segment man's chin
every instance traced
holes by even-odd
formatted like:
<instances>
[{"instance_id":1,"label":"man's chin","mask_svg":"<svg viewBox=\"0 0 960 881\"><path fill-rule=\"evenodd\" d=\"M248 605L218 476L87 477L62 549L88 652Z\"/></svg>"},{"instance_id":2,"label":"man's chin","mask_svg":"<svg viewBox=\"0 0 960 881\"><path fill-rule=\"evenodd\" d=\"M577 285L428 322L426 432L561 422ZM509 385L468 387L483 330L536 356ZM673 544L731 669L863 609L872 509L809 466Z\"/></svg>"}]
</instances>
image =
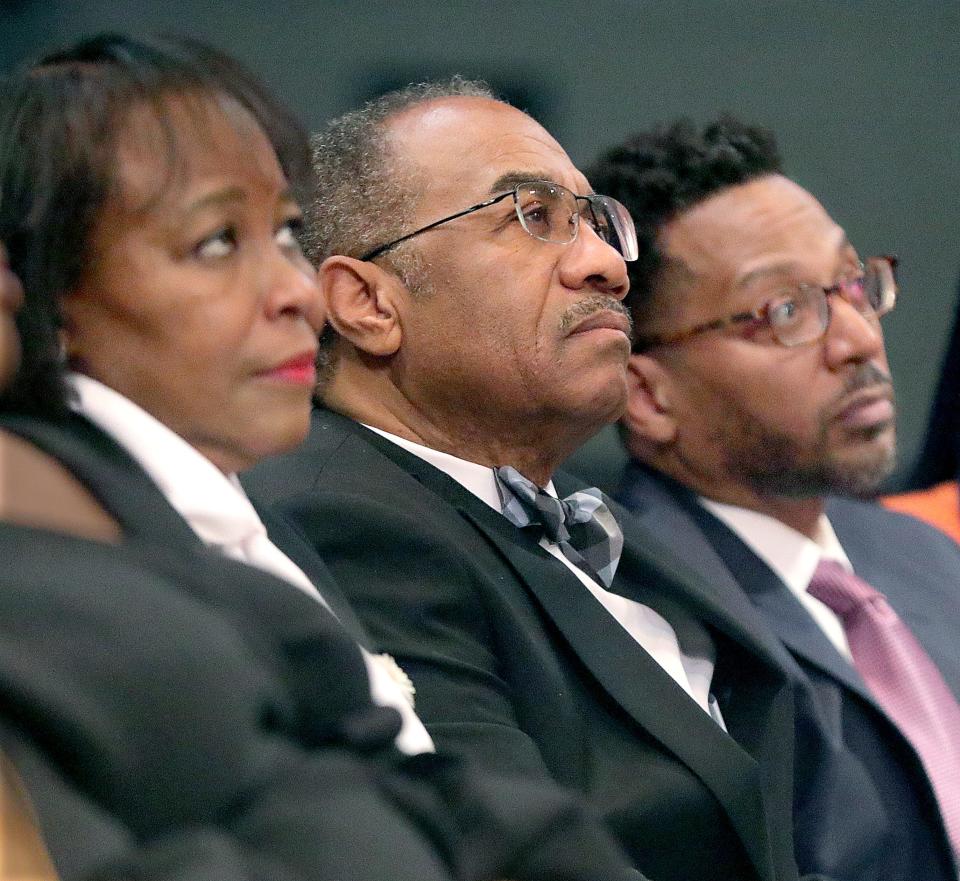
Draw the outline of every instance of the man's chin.
<instances>
[{"instance_id":1,"label":"man's chin","mask_svg":"<svg viewBox=\"0 0 960 881\"><path fill-rule=\"evenodd\" d=\"M755 492L797 499L821 498L829 495L871 498L877 494L886 478L892 474L895 463L895 448L893 444L881 444L876 441L865 448L862 444L855 450L826 452L807 463L780 459L780 468L767 467L750 472L748 482Z\"/></svg>"},{"instance_id":2,"label":"man's chin","mask_svg":"<svg viewBox=\"0 0 960 881\"><path fill-rule=\"evenodd\" d=\"M858 455L836 461L832 466L831 494L859 497L873 497L878 493L883 483L894 471L896 464L896 447L891 436L889 443L881 443L882 438L874 438L874 449L860 451Z\"/></svg>"},{"instance_id":3,"label":"man's chin","mask_svg":"<svg viewBox=\"0 0 960 881\"><path fill-rule=\"evenodd\" d=\"M594 414L598 429L616 421L624 414L627 405L628 393L625 377L611 382L604 387L604 394L598 396L591 401L590 409Z\"/></svg>"}]
</instances>

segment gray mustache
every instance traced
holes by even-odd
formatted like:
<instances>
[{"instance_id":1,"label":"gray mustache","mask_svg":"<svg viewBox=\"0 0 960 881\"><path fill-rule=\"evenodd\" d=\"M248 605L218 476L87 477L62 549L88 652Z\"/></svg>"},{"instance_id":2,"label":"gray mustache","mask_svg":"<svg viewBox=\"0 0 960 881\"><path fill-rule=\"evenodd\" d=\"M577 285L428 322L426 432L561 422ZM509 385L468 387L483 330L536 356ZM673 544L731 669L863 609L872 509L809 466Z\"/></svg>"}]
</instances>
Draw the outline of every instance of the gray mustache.
<instances>
[{"instance_id":1,"label":"gray mustache","mask_svg":"<svg viewBox=\"0 0 960 881\"><path fill-rule=\"evenodd\" d=\"M630 324L631 337L633 328L633 322L629 310L618 300L604 295L594 295L576 303L567 310L561 318L560 326L561 332L565 332L585 318L597 313L606 311L618 313L626 318Z\"/></svg>"}]
</instances>

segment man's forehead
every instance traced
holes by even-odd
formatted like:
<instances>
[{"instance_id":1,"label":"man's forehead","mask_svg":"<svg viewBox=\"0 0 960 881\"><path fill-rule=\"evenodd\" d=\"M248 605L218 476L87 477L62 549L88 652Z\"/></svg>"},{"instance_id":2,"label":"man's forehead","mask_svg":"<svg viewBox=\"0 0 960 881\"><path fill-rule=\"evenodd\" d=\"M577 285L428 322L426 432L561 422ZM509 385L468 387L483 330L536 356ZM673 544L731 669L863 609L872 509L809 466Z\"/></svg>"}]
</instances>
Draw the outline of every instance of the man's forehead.
<instances>
[{"instance_id":1,"label":"man's forehead","mask_svg":"<svg viewBox=\"0 0 960 881\"><path fill-rule=\"evenodd\" d=\"M402 113L391 123L391 137L393 148L402 160L413 163L421 174L424 192L440 196L451 191L473 199L510 189L521 178L547 178L582 193L586 185L585 178L573 165L565 151L545 129L528 115L502 102L475 96L458 96L432 100Z\"/></svg>"},{"instance_id":2,"label":"man's forehead","mask_svg":"<svg viewBox=\"0 0 960 881\"><path fill-rule=\"evenodd\" d=\"M772 175L725 189L690 208L665 226L661 241L670 256L681 260L696 272L726 271L734 276L729 281L748 282L767 273L802 271L809 265L816 269L841 259L849 253L850 248L843 230L812 195L797 184L779 175Z\"/></svg>"}]
</instances>

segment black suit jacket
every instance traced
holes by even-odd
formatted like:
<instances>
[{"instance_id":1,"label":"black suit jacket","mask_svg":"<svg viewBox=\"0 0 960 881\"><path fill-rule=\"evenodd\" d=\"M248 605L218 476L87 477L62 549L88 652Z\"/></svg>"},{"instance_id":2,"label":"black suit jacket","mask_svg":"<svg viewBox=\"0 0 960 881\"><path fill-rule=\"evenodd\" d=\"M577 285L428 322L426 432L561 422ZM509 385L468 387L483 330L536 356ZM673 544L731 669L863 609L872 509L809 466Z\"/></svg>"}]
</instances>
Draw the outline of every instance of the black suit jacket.
<instances>
[{"instance_id":1,"label":"black suit jacket","mask_svg":"<svg viewBox=\"0 0 960 881\"><path fill-rule=\"evenodd\" d=\"M3 720L2 747L21 773L40 818L43 834L62 879L124 875L129 871L177 877L366 878L391 872L399 853L410 854L409 879L450 877L428 838L396 817L392 790L404 791L377 755L388 756L396 717L368 705L362 661L351 654L349 641L310 614L309 597L279 604L271 594L284 588L231 561L145 548L107 546L24 528L1 525L0 550L4 563L0 593L0 696ZM289 656L317 645L318 680L330 683L309 696ZM244 626L227 591L240 591L268 622L257 629Z\"/></svg>"},{"instance_id":2,"label":"black suit jacket","mask_svg":"<svg viewBox=\"0 0 960 881\"><path fill-rule=\"evenodd\" d=\"M636 464L627 469L618 495L647 529L684 547L686 560L715 583L745 591L783 648L781 667L799 682L796 806L798 857L801 871L818 871L854 881L956 878L956 869L929 783L913 750L878 706L851 664L841 656L786 585L734 532L702 506L688 490ZM829 519L857 574L885 594L937 664L955 693L960 694L960 653L956 649L960 627L960 548L952 540L915 520L866 503L835 499L828 501Z\"/></svg>"},{"instance_id":3,"label":"black suit jacket","mask_svg":"<svg viewBox=\"0 0 960 881\"><path fill-rule=\"evenodd\" d=\"M246 479L254 490L280 504L321 552L375 640L399 659L417 687L417 709L440 747L468 752L489 767L508 768L533 778L551 777L590 796L642 871L658 881L794 878L790 815L792 696L764 648L741 622L749 604L739 590L724 596L630 522L624 522L626 543L613 589L631 593L657 607L680 606L711 628L719 653L715 688L732 737L726 735L586 591L570 571L541 548L536 537L515 527L443 473L359 425L330 412L317 411L308 442L297 451L254 470ZM559 476L556 482L562 493L574 488Z\"/></svg>"},{"instance_id":4,"label":"black suit jacket","mask_svg":"<svg viewBox=\"0 0 960 881\"><path fill-rule=\"evenodd\" d=\"M205 549L138 466L111 439L79 417L66 428L10 419L5 426L37 442L78 476L124 527L124 546L106 546L4 524L0 532L4 569L0 578L0 744L22 775L37 808L54 861L66 880L97 872L122 877L233 878L429 878L633 878L616 850L574 801L554 787L534 787L469 770L458 760L432 754L403 759L393 746L398 714L371 704L363 657L341 624L317 602L285 582ZM318 582L322 593L349 620L349 610L313 552L291 539L285 547Z\"/></svg>"}]
</instances>

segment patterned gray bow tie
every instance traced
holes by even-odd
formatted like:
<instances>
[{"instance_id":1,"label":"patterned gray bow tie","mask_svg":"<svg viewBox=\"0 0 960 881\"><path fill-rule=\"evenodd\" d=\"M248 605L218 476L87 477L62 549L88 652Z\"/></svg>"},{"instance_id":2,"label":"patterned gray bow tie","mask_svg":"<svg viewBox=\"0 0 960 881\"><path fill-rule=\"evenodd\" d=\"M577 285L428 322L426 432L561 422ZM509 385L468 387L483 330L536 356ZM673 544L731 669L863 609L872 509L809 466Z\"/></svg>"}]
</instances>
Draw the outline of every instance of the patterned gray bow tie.
<instances>
[{"instance_id":1,"label":"patterned gray bow tie","mask_svg":"<svg viewBox=\"0 0 960 881\"><path fill-rule=\"evenodd\" d=\"M550 495L509 465L494 469L503 513L510 522L521 528L540 526L547 538L556 543L567 559L609 588L612 582L623 547L623 534L615 518L603 500L598 488L589 488L574 493L562 500Z\"/></svg>"}]
</instances>

